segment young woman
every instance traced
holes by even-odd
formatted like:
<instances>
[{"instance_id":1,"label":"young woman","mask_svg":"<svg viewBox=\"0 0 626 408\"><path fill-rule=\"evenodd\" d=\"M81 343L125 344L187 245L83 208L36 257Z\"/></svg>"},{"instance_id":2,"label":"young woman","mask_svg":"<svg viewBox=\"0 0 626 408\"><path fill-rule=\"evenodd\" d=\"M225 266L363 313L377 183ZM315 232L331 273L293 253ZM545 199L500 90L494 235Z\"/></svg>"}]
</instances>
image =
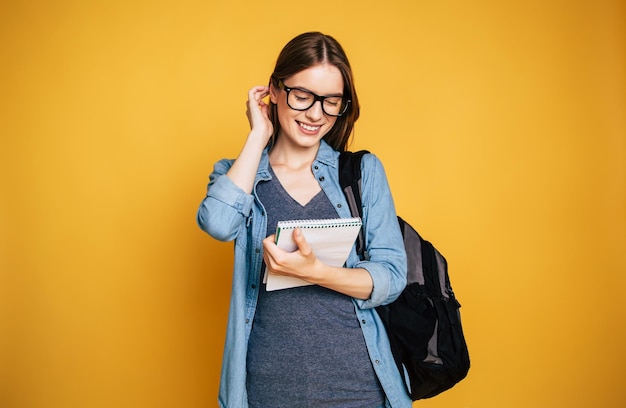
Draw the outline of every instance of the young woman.
<instances>
[{"instance_id":1,"label":"young woman","mask_svg":"<svg viewBox=\"0 0 626 408\"><path fill-rule=\"evenodd\" d=\"M350 217L350 211L338 181L338 156L346 147L355 122L359 115L359 105L349 62L340 44L329 35L313 32L299 35L288 43L280 54L268 86L255 86L248 93L247 112L251 130L237 159L218 161L210 178L207 194L198 210L197 219L201 228L216 239L235 242L235 261L232 291L219 397L221 408L258 407L343 407L410 407L411 403L394 362L385 332L373 307L391 302L401 293L406 281L406 256L391 194L382 165L374 155L365 155L362 164L362 192L368 261L361 261L353 249L344 267L332 267L319 261L297 229L293 235L299 249L288 254L275 245L273 233L279 220ZM262 279L265 268L269 273L299 277L314 285L267 292ZM262 100L269 95L269 106Z\"/></svg>"}]
</instances>

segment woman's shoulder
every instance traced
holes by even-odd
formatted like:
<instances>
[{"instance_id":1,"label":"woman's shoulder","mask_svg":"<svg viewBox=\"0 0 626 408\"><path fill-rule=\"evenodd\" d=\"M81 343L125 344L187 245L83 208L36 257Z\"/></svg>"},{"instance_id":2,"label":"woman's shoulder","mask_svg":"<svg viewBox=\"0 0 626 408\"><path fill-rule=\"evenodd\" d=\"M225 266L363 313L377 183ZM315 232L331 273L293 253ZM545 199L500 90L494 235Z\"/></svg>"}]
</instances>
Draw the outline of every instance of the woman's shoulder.
<instances>
[{"instance_id":1,"label":"woman's shoulder","mask_svg":"<svg viewBox=\"0 0 626 408\"><path fill-rule=\"evenodd\" d=\"M368 151L362 156L361 164L361 168L364 173L377 172L383 170L383 164L380 158L374 152Z\"/></svg>"},{"instance_id":2,"label":"woman's shoulder","mask_svg":"<svg viewBox=\"0 0 626 408\"><path fill-rule=\"evenodd\" d=\"M364 190L372 188L376 189L379 188L383 188L387 183L387 175L381 158L373 152L369 152L364 154L361 161L361 167L362 181Z\"/></svg>"},{"instance_id":3,"label":"woman's shoulder","mask_svg":"<svg viewBox=\"0 0 626 408\"><path fill-rule=\"evenodd\" d=\"M380 175L384 175L384 170L383 165L379 157L374 153L368 150L361 150L357 151L347 151L343 153L337 152L337 159L340 161L344 160L344 165L350 166L354 164L358 161L360 164L361 176L362 180L377 179ZM340 155L352 156L345 159L339 158Z\"/></svg>"}]
</instances>

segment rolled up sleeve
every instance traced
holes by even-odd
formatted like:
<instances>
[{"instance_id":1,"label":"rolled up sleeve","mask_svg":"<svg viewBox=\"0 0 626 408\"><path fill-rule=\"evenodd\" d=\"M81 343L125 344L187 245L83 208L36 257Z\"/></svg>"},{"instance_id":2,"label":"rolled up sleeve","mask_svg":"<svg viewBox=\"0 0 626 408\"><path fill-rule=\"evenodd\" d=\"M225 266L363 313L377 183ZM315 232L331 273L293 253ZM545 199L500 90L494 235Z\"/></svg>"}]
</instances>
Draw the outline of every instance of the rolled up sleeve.
<instances>
[{"instance_id":1,"label":"rolled up sleeve","mask_svg":"<svg viewBox=\"0 0 626 408\"><path fill-rule=\"evenodd\" d=\"M254 199L252 195L245 192L231 181L232 180L225 174L230 166L230 161L222 160L215 165L214 172L211 174L206 196L201 203L197 213L197 222L200 228L216 239L223 241L229 241L235 239L237 235L241 225L250 214Z\"/></svg>"},{"instance_id":2,"label":"rolled up sleeve","mask_svg":"<svg viewBox=\"0 0 626 408\"><path fill-rule=\"evenodd\" d=\"M365 300L357 300L357 305L362 308L370 308L393 302L400 294L406 285L407 267L407 259L403 241L392 196L382 164L374 155L368 154L363 157L362 170L362 184L363 214L365 230L365 238L369 259L358 262L353 266L366 269L370 273L373 283L373 290L369 299Z\"/></svg>"}]
</instances>

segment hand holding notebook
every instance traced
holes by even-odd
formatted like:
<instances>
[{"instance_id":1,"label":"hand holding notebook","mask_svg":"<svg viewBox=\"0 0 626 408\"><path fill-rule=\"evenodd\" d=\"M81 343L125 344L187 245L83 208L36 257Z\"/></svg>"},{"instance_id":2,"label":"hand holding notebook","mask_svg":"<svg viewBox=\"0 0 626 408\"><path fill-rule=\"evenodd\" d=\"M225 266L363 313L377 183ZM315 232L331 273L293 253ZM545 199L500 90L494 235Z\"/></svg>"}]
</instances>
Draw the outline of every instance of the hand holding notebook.
<instances>
[{"instance_id":1,"label":"hand holding notebook","mask_svg":"<svg viewBox=\"0 0 626 408\"><path fill-rule=\"evenodd\" d=\"M339 267L343 266L355 241L362 224L360 218L338 218L334 219L302 220L282 221L278 222L276 233L276 244L285 251L292 252L296 250L297 246L293 239L293 232L296 228L300 228L301 232L317 258L326 264ZM267 291L310 285L311 283L296 277L270 274L266 270L264 279Z\"/></svg>"}]
</instances>

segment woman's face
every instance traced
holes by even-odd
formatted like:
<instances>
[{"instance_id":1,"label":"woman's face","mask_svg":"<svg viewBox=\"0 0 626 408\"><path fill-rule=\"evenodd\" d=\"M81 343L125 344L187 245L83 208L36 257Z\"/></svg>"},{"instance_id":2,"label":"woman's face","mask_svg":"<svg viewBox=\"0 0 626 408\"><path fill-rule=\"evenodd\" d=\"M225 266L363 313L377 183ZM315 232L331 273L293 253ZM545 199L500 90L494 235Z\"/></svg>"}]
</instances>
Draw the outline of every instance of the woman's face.
<instances>
[{"instance_id":1,"label":"woman's face","mask_svg":"<svg viewBox=\"0 0 626 408\"><path fill-rule=\"evenodd\" d=\"M316 101L309 109L302 111L292 109L287 102L287 91L271 85L270 94L271 101L276 104L279 123L281 128L277 139L277 143L289 143L299 147L309 147L316 146L323 137L328 133L338 118L324 113L320 101ZM344 87L343 79L340 71L336 66L328 64L319 64L299 72L283 81L285 87L305 90L320 96L342 96ZM291 98L296 97L292 94Z\"/></svg>"}]
</instances>

